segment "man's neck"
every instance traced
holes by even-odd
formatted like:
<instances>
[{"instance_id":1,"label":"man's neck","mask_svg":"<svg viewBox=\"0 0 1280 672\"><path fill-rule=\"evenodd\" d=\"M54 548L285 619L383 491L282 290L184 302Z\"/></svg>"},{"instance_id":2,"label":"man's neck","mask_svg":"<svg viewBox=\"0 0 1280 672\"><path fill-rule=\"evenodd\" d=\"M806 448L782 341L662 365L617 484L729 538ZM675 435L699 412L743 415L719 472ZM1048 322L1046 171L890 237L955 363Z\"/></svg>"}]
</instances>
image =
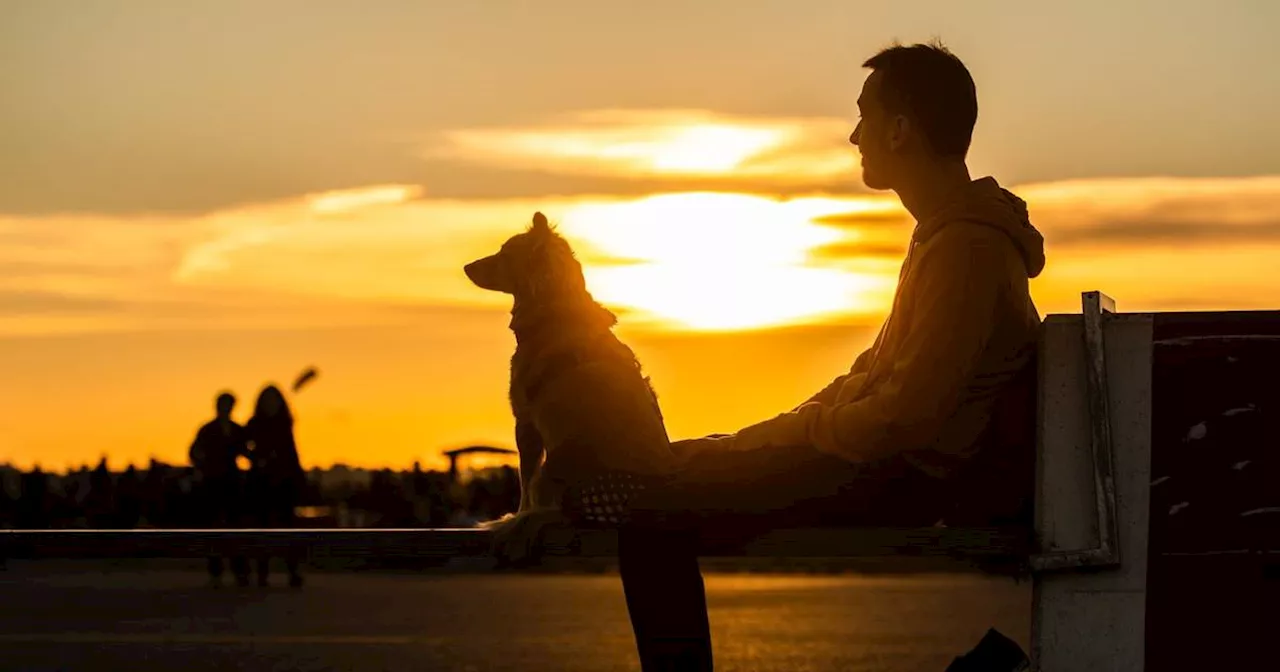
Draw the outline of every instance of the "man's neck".
<instances>
[{"instance_id":1,"label":"man's neck","mask_svg":"<svg viewBox=\"0 0 1280 672\"><path fill-rule=\"evenodd\" d=\"M904 206L917 222L922 221L941 208L958 192L972 182L969 171L962 160L942 163L931 163L914 170L910 179L894 189Z\"/></svg>"}]
</instances>

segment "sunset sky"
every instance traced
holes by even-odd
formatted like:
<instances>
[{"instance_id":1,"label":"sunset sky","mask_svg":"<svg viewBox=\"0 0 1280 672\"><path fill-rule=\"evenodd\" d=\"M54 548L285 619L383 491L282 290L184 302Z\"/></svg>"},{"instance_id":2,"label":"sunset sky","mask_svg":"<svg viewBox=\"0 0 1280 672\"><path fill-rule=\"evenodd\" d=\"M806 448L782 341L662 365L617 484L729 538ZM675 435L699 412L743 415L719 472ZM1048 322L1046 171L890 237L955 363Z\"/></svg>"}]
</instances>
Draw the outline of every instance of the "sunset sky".
<instances>
[{"instance_id":1,"label":"sunset sky","mask_svg":"<svg viewBox=\"0 0 1280 672\"><path fill-rule=\"evenodd\" d=\"M977 82L980 114L969 162L974 176L992 175L1025 199L1047 240L1048 269L1032 286L1041 314L1079 311L1079 292L1101 288L1125 310L1280 309L1280 47L1274 38L1280 4L1265 2L856 2L851 0L414 2L85 0L0 4L0 462L59 469L109 456L113 468L156 458L180 462L220 388L238 393L237 420L246 420L259 387L316 364L321 378L292 399L304 465L440 466L439 450L473 443L512 446L506 397L509 299L469 286L461 266L493 251L541 209L576 246L594 295L621 316L620 333L653 376L673 439L730 430L788 409L846 369L883 320L912 223L891 194L867 192L859 181L857 152L847 144L867 57L888 44L941 38L967 63Z\"/></svg>"}]
</instances>

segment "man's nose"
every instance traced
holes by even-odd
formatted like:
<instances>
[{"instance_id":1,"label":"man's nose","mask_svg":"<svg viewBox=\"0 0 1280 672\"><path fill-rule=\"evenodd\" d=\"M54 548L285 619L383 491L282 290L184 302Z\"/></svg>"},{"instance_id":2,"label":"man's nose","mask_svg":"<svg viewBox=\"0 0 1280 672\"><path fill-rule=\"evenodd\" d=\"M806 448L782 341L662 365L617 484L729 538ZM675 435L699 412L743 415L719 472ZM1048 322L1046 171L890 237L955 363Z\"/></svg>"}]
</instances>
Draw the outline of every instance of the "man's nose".
<instances>
[{"instance_id":1,"label":"man's nose","mask_svg":"<svg viewBox=\"0 0 1280 672\"><path fill-rule=\"evenodd\" d=\"M849 138L849 142L854 146L858 146L860 141L861 121L859 121Z\"/></svg>"}]
</instances>

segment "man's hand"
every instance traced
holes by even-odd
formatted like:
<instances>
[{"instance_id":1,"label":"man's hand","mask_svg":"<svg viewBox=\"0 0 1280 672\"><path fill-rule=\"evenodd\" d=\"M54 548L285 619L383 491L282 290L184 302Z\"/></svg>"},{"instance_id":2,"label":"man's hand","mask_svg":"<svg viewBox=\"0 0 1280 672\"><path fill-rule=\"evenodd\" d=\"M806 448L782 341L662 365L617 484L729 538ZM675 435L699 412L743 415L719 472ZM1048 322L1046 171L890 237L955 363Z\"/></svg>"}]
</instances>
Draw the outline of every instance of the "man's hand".
<instances>
[{"instance_id":1,"label":"man's hand","mask_svg":"<svg viewBox=\"0 0 1280 672\"><path fill-rule=\"evenodd\" d=\"M747 451L768 448L792 448L809 444L806 417L809 413L815 412L820 405L814 401L805 404L791 412L782 414L740 430L735 436L734 450Z\"/></svg>"},{"instance_id":2,"label":"man's hand","mask_svg":"<svg viewBox=\"0 0 1280 672\"><path fill-rule=\"evenodd\" d=\"M734 449L734 434L713 434L705 437L675 441L671 443L671 449L680 460L686 461L697 454L708 451L728 451Z\"/></svg>"}]
</instances>

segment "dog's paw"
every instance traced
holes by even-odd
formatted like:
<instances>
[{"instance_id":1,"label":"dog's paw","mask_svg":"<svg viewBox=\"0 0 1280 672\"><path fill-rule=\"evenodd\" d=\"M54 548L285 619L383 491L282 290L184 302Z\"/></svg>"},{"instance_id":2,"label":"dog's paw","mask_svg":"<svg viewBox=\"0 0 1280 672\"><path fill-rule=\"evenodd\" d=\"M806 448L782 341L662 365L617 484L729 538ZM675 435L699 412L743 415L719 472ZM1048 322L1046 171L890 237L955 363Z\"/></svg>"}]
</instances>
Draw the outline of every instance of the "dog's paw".
<instances>
[{"instance_id":1,"label":"dog's paw","mask_svg":"<svg viewBox=\"0 0 1280 672\"><path fill-rule=\"evenodd\" d=\"M477 527L492 531L499 529L505 526L516 517L516 514L508 513L499 518L494 520L484 521L477 523Z\"/></svg>"},{"instance_id":2,"label":"dog's paw","mask_svg":"<svg viewBox=\"0 0 1280 672\"><path fill-rule=\"evenodd\" d=\"M496 559L500 568L515 568L535 565L541 557L543 534L549 522L548 516L525 513L501 518L488 528L492 531L491 552Z\"/></svg>"}]
</instances>

